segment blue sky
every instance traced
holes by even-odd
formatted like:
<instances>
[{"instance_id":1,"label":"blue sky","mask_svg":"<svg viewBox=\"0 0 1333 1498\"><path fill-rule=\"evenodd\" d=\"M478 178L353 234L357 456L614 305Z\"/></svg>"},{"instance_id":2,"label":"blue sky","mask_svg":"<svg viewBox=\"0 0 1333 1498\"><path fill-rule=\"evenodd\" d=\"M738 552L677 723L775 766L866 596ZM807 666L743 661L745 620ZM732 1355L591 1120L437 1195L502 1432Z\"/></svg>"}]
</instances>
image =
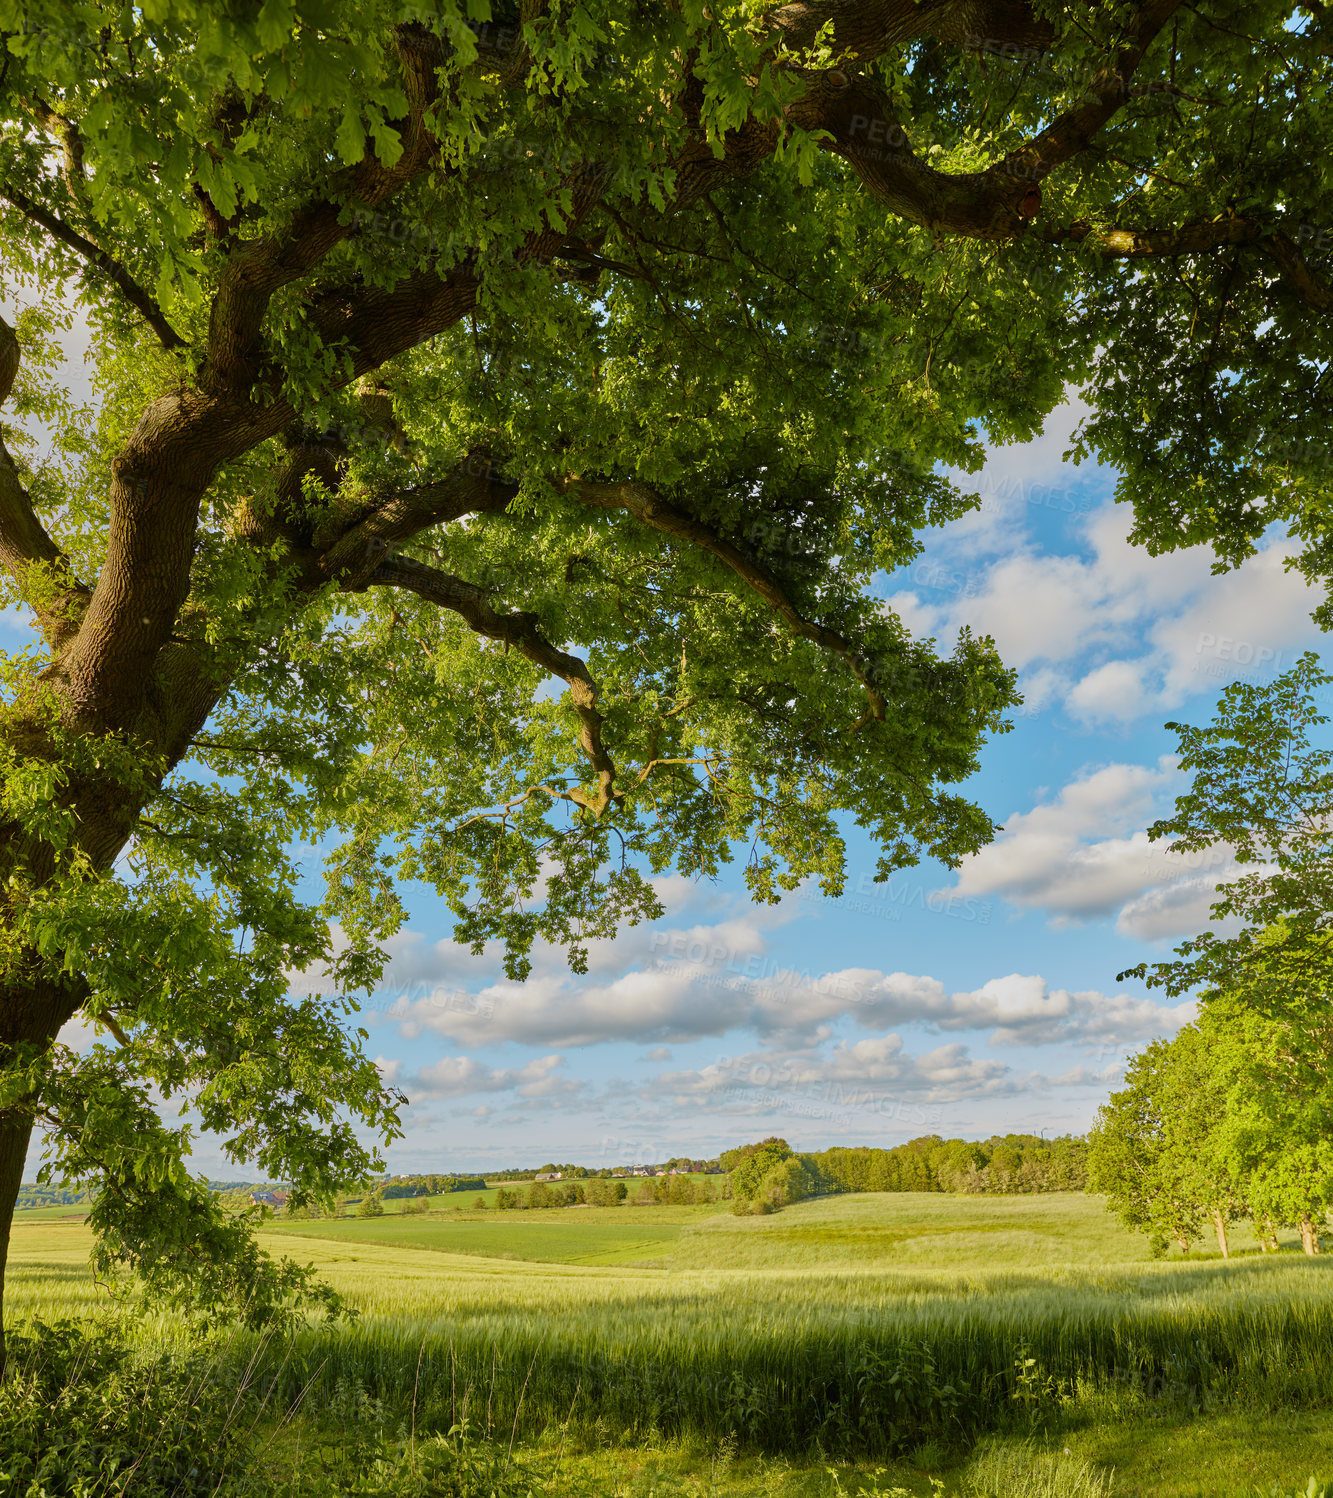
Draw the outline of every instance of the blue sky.
<instances>
[{"instance_id":1,"label":"blue sky","mask_svg":"<svg viewBox=\"0 0 1333 1498\"><path fill-rule=\"evenodd\" d=\"M997 451L981 475L955 477L983 497L979 510L931 536L921 560L883 583L883 595L916 632L947 643L963 624L994 635L1027 694L1012 731L989 746L970 790L1005 830L957 872L928 864L873 885L874 850L853 832L846 894L835 901L804 890L775 908L749 904L737 870L714 886L662 881L666 918L594 948L587 977L570 976L556 952L541 951L527 984L504 981L496 957L472 958L449 942L449 916L429 893L417 890L384 987L365 1015L373 1052L411 1099L407 1136L389 1156L396 1170L563 1160L607 1164L703 1153L776 1131L799 1147L895 1143L926 1132L975 1137L1009 1129L1053 1133L1085 1130L1131 1051L1191 1016L1117 973L1203 926L1215 881L1232 867L1225 853L1186 861L1147 841L1145 829L1183 787L1166 720L1204 721L1228 681L1269 679L1319 640L1303 581L1284 570L1281 537L1239 571L1215 578L1202 551L1155 559L1127 543L1128 509L1113 503L1114 473L1061 460L1080 412L1076 400L1058 411L1036 443Z\"/></svg>"},{"instance_id":2,"label":"blue sky","mask_svg":"<svg viewBox=\"0 0 1333 1498\"><path fill-rule=\"evenodd\" d=\"M1187 861L1146 840L1145 829L1183 787L1166 720L1205 721L1228 681L1270 679L1320 639L1308 616L1315 600L1283 564L1289 548L1279 536L1237 572L1214 577L1205 551L1155 558L1128 544L1129 510L1113 503L1114 473L1061 459L1081 413L1076 398L1056 412L1036 442L995 451L981 474L954 478L982 497L979 509L929 537L921 559L882 583L883 596L915 632L947 644L963 625L993 635L1027 695L1012 732L989 745L968 792L1004 827L992 845L955 871L928 864L873 885L874 850L851 828L848 889L835 901L804 889L773 908L749 904L737 868L713 886L663 879L664 918L591 948L589 974L574 978L557 952L539 949L527 983L506 982L496 953L473 957L449 941L450 914L429 890L409 888L409 926L394 939L385 985L363 1012L371 1052L411 1100L388 1164L398 1172L576 1160L596 1165L704 1154L776 1131L800 1148L899 1142L923 1133L977 1137L1008 1129L1052 1133L1085 1130L1131 1051L1191 1016L1116 973L1171 946L1204 925L1214 883L1232 868L1225 854ZM238 1172L205 1140L195 1155L200 1169L232 1177ZM0 644L24 638L12 615L0 620ZM65 1039L88 1043L76 1025Z\"/></svg>"}]
</instances>

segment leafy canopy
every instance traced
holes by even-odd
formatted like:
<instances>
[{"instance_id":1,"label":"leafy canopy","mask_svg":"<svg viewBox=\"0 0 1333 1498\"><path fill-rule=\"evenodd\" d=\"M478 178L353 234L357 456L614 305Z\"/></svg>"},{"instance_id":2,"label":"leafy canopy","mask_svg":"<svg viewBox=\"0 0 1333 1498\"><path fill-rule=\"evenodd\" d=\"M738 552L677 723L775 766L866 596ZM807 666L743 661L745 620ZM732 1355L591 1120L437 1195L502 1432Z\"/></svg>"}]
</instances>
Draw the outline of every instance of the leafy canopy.
<instances>
[{"instance_id":1,"label":"leafy canopy","mask_svg":"<svg viewBox=\"0 0 1333 1498\"><path fill-rule=\"evenodd\" d=\"M1330 300L1317 227L1328 199L1326 18L1291 5L811 4L436 3L158 0L136 7L0 0L0 297L23 310L0 330L0 399L52 434L47 453L10 422L0 454L0 601L25 607L33 640L2 660L0 1139L42 1122L56 1171L104 1183L104 1231L121 1259L156 1272L213 1264L219 1305L238 1250L183 1166L190 1126L156 1121L162 1096L305 1201L376 1168L370 1137L394 1138L400 1103L364 1055L351 1017L404 917L400 881L421 880L445 895L473 949L498 941L517 977L541 941L583 966L589 942L659 912L654 875L711 876L741 848L754 897L770 901L805 878L838 892L849 818L880 846L879 876L927 855L953 863L988 839L990 819L957 790L1015 699L1013 678L987 640L916 641L882 600L880 579L918 554L920 530L966 513L939 466L977 467L985 443L1029 439L1071 381L1092 403L1080 446L1119 464L1142 538L1157 549L1204 539L1234 562L1278 519L1307 540L1302 566L1322 577L1328 467L1318 446L1291 445L1319 406ZM55 338L75 314L90 330L96 401L83 412L54 381ZM80 1011L102 1039L82 1058L51 1040ZM293 850L324 855L324 889L311 895Z\"/></svg>"}]
</instances>

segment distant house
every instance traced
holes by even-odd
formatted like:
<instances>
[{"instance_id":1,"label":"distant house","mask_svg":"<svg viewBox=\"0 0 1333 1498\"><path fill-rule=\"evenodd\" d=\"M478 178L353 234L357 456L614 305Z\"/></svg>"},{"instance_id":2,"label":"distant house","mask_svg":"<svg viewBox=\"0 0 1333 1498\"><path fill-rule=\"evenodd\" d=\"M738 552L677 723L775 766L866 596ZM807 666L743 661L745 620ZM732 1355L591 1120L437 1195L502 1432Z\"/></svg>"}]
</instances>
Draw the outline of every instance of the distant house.
<instances>
[{"instance_id":1,"label":"distant house","mask_svg":"<svg viewBox=\"0 0 1333 1498\"><path fill-rule=\"evenodd\" d=\"M252 1204L280 1207L286 1204L288 1197L288 1191L280 1189L264 1189L250 1193Z\"/></svg>"},{"instance_id":2,"label":"distant house","mask_svg":"<svg viewBox=\"0 0 1333 1498\"><path fill-rule=\"evenodd\" d=\"M557 1181L562 1179L562 1172L549 1172L547 1173L537 1173L534 1179L538 1182L544 1182Z\"/></svg>"}]
</instances>

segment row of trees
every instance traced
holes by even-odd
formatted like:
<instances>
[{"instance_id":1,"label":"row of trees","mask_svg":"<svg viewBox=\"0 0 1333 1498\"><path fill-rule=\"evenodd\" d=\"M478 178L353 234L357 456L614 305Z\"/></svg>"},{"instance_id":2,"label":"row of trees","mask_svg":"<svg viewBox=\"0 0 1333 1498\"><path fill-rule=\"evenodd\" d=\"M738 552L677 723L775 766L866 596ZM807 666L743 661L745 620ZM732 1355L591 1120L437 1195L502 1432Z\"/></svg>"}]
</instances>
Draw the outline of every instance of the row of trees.
<instances>
[{"instance_id":1,"label":"row of trees","mask_svg":"<svg viewBox=\"0 0 1333 1498\"><path fill-rule=\"evenodd\" d=\"M1250 1217L1265 1248L1275 1249L1277 1228L1298 1228L1306 1254L1319 1252L1319 1226L1333 1203L1333 1022L1328 1003L1333 953L1333 750L1312 744L1314 732L1326 744L1327 703L1333 679L1309 653L1290 671L1262 686L1238 682L1223 694L1215 720L1205 728L1169 723L1179 734L1180 766L1194 778L1171 815L1149 827L1151 839L1171 838L1171 850L1192 856L1225 846L1245 873L1219 886L1210 927L1177 948L1174 959L1132 971L1173 996L1198 995L1199 1017L1172 1040L1153 1043L1128 1066L1125 1087L1107 1100L1090 1139L1090 1183L1129 1226L1147 1233L1159 1252L1173 1239L1183 1250L1211 1223L1223 1255L1229 1254L1228 1225Z\"/></svg>"},{"instance_id":2,"label":"row of trees","mask_svg":"<svg viewBox=\"0 0 1333 1498\"><path fill-rule=\"evenodd\" d=\"M627 1201L640 1205L694 1205L712 1202L731 1195L728 1180L696 1179L679 1174L642 1179L631 1197L630 1186L625 1180L601 1177L553 1182L534 1182L525 1189L498 1189L495 1204L497 1210L540 1209L579 1205L616 1206Z\"/></svg>"},{"instance_id":3,"label":"row of trees","mask_svg":"<svg viewBox=\"0 0 1333 1498\"><path fill-rule=\"evenodd\" d=\"M1087 1184L1086 1142L1077 1136L1061 1136L1048 1141L1028 1134L1009 1134L976 1141L925 1136L893 1148L832 1148L814 1156L823 1172L844 1191L938 1191L971 1194L1002 1194L1084 1190Z\"/></svg>"},{"instance_id":4,"label":"row of trees","mask_svg":"<svg viewBox=\"0 0 1333 1498\"><path fill-rule=\"evenodd\" d=\"M397 1176L392 1178L383 1185L383 1198L396 1199L407 1197L428 1197L463 1191L486 1190L486 1180L478 1175L436 1174Z\"/></svg>"},{"instance_id":5,"label":"row of trees","mask_svg":"<svg viewBox=\"0 0 1333 1498\"><path fill-rule=\"evenodd\" d=\"M1205 1004L1196 1023L1183 1028L1173 1040L1155 1042L1128 1065L1125 1088L1110 1096L1090 1137L1090 1182L1127 1226L1145 1233L1159 1255L1174 1241L1184 1251L1211 1226L1224 1258L1230 1254L1228 1230L1237 1219L1251 1218L1265 1250L1276 1249L1278 1228L1297 1228L1306 1254L1319 1253L1319 1226L1333 1202L1333 1017L1316 1012L1266 1013L1242 996L1218 997Z\"/></svg>"},{"instance_id":6,"label":"row of trees","mask_svg":"<svg viewBox=\"0 0 1333 1498\"><path fill-rule=\"evenodd\" d=\"M767 1213L799 1200L832 1192L945 1191L973 1194L1084 1190L1087 1182L1087 1141L1066 1135L1047 1142L1038 1136L1009 1134L978 1142L925 1136L893 1148L837 1147L813 1154L798 1154L781 1138L774 1137L725 1153L720 1159L729 1166L734 1211Z\"/></svg>"}]
</instances>

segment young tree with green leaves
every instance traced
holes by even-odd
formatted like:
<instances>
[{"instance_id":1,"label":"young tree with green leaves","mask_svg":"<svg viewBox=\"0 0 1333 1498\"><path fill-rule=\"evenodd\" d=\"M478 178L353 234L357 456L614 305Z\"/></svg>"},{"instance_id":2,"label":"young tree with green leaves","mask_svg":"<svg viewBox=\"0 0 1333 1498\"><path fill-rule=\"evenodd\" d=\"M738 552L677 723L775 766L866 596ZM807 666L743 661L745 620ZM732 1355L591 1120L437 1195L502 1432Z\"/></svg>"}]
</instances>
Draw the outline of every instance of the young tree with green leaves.
<instances>
[{"instance_id":1,"label":"young tree with green leaves","mask_svg":"<svg viewBox=\"0 0 1333 1498\"><path fill-rule=\"evenodd\" d=\"M382 1189L376 1188L365 1195L359 1203L356 1210L356 1215L361 1218L381 1217L385 1215L384 1198Z\"/></svg>"},{"instance_id":2,"label":"young tree with green leaves","mask_svg":"<svg viewBox=\"0 0 1333 1498\"><path fill-rule=\"evenodd\" d=\"M1205 1006L1215 998L1240 995L1259 1011L1291 1022L1304 1013L1320 1024L1333 978L1333 750L1318 744L1329 718L1320 706L1333 681L1309 652L1289 671L1267 684L1236 683L1223 693L1214 722L1204 728L1168 723L1178 733L1181 769L1192 776L1190 789L1176 801L1174 813L1149 827L1149 838L1168 841L1168 851L1189 855L1231 853L1241 870L1220 884L1211 912L1215 925L1179 946L1174 961L1140 966L1121 976L1141 976L1175 996L1198 989Z\"/></svg>"},{"instance_id":3,"label":"young tree with green leaves","mask_svg":"<svg viewBox=\"0 0 1333 1498\"><path fill-rule=\"evenodd\" d=\"M1228 1228L1234 1220L1248 1215L1247 1193L1248 1175L1228 1147L1227 1128L1230 1107L1241 1084L1243 1061L1235 1047L1211 1030L1205 1033L1199 1026L1187 1025L1168 1043L1153 1078L1154 1100L1161 1114L1163 1145L1182 1190L1213 1227L1222 1258L1230 1258Z\"/></svg>"},{"instance_id":4,"label":"young tree with green leaves","mask_svg":"<svg viewBox=\"0 0 1333 1498\"><path fill-rule=\"evenodd\" d=\"M563 944L581 966L588 941L658 911L651 873L711 874L742 843L757 899L812 878L832 893L844 878L839 816L853 816L882 847L881 877L927 853L952 864L991 835L989 818L955 792L1013 700L1013 681L988 643L964 636L947 656L910 637L870 582L916 555L919 531L968 507L935 469L980 464L984 442L1030 438L1071 380L1092 404L1079 447L1117 464L1150 547L1207 541L1234 562L1274 519L1293 518L1311 575L1325 575L1328 466L1313 430L1333 296L1323 262L1329 39L1325 8L1218 0L1063 6L1046 0L812 0L645 6L602 0L482 1L161 0L131 8L0 0L0 292L23 313L0 327L0 565L34 632L2 662L0 835L0 1243L36 1123L57 1173L100 1184L94 1216L105 1258L269 1315L302 1281L290 1265L277 1278L184 1166L190 1128L206 1127L304 1202L381 1168L365 1137L394 1138L399 1109L346 1020L403 916L396 879L425 880L451 902L464 943L502 942L515 975L535 939ZM54 337L74 306L91 329L96 406L78 411L54 380ZM328 849L323 900L296 898L295 842ZM101 1037L82 1057L55 1040L76 1014ZM23 419L48 423L51 453L24 446ZM153 1098L191 1113L166 1123Z\"/></svg>"},{"instance_id":5,"label":"young tree with green leaves","mask_svg":"<svg viewBox=\"0 0 1333 1498\"><path fill-rule=\"evenodd\" d=\"M1147 1234L1155 1255L1164 1253L1169 1242L1174 1240L1185 1254L1199 1235L1204 1211L1192 1187L1190 1161L1177 1150L1168 1129L1168 1109L1175 1090L1171 1076L1171 1042L1157 1041L1133 1058L1127 1067L1124 1087L1112 1094L1100 1110L1088 1138L1088 1190L1107 1196L1107 1206L1127 1227Z\"/></svg>"},{"instance_id":6,"label":"young tree with green leaves","mask_svg":"<svg viewBox=\"0 0 1333 1498\"><path fill-rule=\"evenodd\" d=\"M1213 1066L1226 1069L1236 1080L1230 1091L1220 1142L1231 1171L1242 1180L1256 1226L1267 1236L1275 1225L1297 1228L1306 1254L1320 1252L1319 1228L1333 1204L1333 1016L1299 1004L1285 1012L1274 1012L1269 989L1262 1008L1242 994L1214 995L1205 1006L1198 1027L1205 1051Z\"/></svg>"}]
</instances>

